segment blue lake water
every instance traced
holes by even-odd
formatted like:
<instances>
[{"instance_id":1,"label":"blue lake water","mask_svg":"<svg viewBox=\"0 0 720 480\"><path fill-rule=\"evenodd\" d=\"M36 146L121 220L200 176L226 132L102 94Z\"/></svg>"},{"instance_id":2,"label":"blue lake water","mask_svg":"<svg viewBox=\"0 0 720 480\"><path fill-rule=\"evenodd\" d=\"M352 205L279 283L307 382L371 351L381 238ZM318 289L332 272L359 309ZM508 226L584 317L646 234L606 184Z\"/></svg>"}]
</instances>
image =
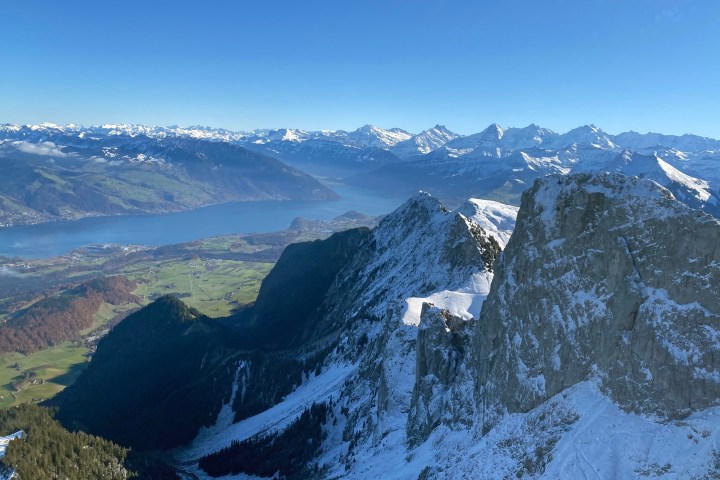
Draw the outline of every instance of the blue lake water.
<instances>
[{"instance_id":1,"label":"blue lake water","mask_svg":"<svg viewBox=\"0 0 720 480\"><path fill-rule=\"evenodd\" d=\"M108 243L127 244L160 245L178 243L214 236L235 233L257 233L284 230L296 216L311 219L329 220L350 210L355 210L368 215L379 215L389 213L403 203L407 199L389 196L380 196L376 193L350 187L334 185L333 189L343 198L338 201L310 202L272 201L250 202L237 202L211 206L195 210L171 214L103 217L7 228L0 228L0 256L28 258L40 258L56 256L83 246Z\"/></svg>"}]
</instances>

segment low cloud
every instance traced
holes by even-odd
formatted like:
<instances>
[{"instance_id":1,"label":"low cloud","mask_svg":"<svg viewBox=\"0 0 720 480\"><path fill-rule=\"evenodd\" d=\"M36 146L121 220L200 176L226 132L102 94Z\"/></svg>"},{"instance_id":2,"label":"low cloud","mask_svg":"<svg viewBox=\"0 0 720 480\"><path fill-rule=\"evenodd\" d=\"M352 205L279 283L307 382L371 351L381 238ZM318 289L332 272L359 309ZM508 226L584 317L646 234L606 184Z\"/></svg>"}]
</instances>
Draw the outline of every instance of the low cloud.
<instances>
[{"instance_id":1,"label":"low cloud","mask_svg":"<svg viewBox=\"0 0 720 480\"><path fill-rule=\"evenodd\" d=\"M16 271L6 266L0 266L0 277L11 277L18 276L21 274Z\"/></svg>"},{"instance_id":2,"label":"low cloud","mask_svg":"<svg viewBox=\"0 0 720 480\"><path fill-rule=\"evenodd\" d=\"M67 155L59 149L57 145L52 142L31 143L23 141L18 141L11 144L20 151L26 153L44 156L47 156L63 158L67 156Z\"/></svg>"}]
</instances>

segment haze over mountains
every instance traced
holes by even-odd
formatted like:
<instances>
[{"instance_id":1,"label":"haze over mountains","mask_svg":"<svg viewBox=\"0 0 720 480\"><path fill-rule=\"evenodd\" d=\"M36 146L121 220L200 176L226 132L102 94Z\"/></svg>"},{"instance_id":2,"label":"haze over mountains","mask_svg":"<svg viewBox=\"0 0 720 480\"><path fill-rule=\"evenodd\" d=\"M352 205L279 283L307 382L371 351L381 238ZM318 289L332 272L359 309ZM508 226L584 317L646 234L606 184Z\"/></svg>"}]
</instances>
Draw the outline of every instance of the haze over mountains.
<instances>
[{"instance_id":1,"label":"haze over mountains","mask_svg":"<svg viewBox=\"0 0 720 480\"><path fill-rule=\"evenodd\" d=\"M338 198L336 194L308 175L267 156L249 151L241 146L226 142L207 141L189 136L163 138L158 136L97 134L90 130L82 130L35 127L6 127L1 128L5 139L0 142L0 225L35 223L56 219L74 219L88 216L171 212L231 201L256 200L324 200Z\"/></svg>"},{"instance_id":2,"label":"haze over mountains","mask_svg":"<svg viewBox=\"0 0 720 480\"><path fill-rule=\"evenodd\" d=\"M576 172L615 171L653 179L689 203L717 214L720 174L715 166L720 156L720 140L687 134L682 136L629 132L611 135L590 124L560 134L533 124L523 128L504 128L494 124L476 134L461 136L439 125L414 135L399 128L386 129L368 125L351 132L339 130L260 129L248 133L202 127L158 127L118 124L87 127L72 125L0 125L0 147L4 184L0 223L8 225L86 216L175 211L234 200L284 199L333 199L334 193L308 175L337 178L358 187L410 196L418 190L427 190L455 207L469 197L485 197L517 205L521 192L540 176Z\"/></svg>"}]
</instances>

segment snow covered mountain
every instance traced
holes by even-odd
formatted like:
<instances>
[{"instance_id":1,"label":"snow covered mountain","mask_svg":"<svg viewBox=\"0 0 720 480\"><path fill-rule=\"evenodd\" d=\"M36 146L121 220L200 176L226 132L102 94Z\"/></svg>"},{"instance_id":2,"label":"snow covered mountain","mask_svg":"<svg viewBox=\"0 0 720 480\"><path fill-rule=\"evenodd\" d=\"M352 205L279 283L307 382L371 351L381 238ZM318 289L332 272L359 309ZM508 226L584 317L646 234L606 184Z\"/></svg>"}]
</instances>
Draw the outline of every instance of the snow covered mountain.
<instances>
[{"instance_id":1,"label":"snow covered mountain","mask_svg":"<svg viewBox=\"0 0 720 480\"><path fill-rule=\"evenodd\" d=\"M129 129L106 126L88 130L73 126L42 125L21 127L3 126L0 132L0 226L31 224L61 219L68 220L92 216L173 212L230 201L301 199L309 200L336 199L337 195L315 179L271 157L252 152L235 143L215 140L189 134L167 135L165 131L147 136L144 129Z\"/></svg>"},{"instance_id":2,"label":"snow covered mountain","mask_svg":"<svg viewBox=\"0 0 720 480\"><path fill-rule=\"evenodd\" d=\"M619 171L627 174L651 179L672 190L682 199L694 207L699 206L714 214L718 214L717 199L720 194L720 150L712 150L718 141L692 136L677 137L649 134L645 136L632 133L613 136L592 125L579 127L561 135L534 125L523 128L504 128L495 123L480 133L454 139L424 155L409 157L405 163L387 165L370 172L361 172L349 179L351 183L368 188L393 189L407 193L418 188L429 191L452 205L458 205L469 196L477 196L517 204L522 191L529 187L536 178L558 173ZM704 191L686 195L674 188L684 188L690 185L691 191L699 188ZM659 145L647 146L664 140L670 147ZM662 162L640 160L643 156L649 159L656 158ZM623 155L635 159L631 161L622 161ZM674 146L681 146L689 151L680 151Z\"/></svg>"},{"instance_id":3,"label":"snow covered mountain","mask_svg":"<svg viewBox=\"0 0 720 480\"><path fill-rule=\"evenodd\" d=\"M619 147L612 141L612 137L593 125L586 125L574 129L564 134L557 136L552 143L552 147L559 148L568 147L572 145L589 145L604 149L615 149Z\"/></svg>"},{"instance_id":4,"label":"snow covered mountain","mask_svg":"<svg viewBox=\"0 0 720 480\"><path fill-rule=\"evenodd\" d=\"M417 194L372 230L358 229L337 234L326 240L289 246L263 284L255 306L220 322L186 312L178 300L165 299L129 318L136 324L178 329L213 347L199 366L192 362L194 384L219 393L206 403L223 407L200 412L194 391L157 393L159 383L137 378L182 415L183 439L194 429L194 440L171 451L182 477L195 479L285 476L289 478L666 478L718 478L717 446L720 439L720 249L720 221L685 204L653 180L615 173L555 174L535 180L523 195L520 208L474 198L452 213L426 192ZM62 419L74 401L88 402L88 387L113 380L108 372L123 372L122 351L104 351L101 343L97 355L113 366L98 374L92 365L58 399ZM134 335L129 322L120 333L109 333L105 344L121 350ZM619 166L647 162L662 170L661 160L624 153L615 159ZM167 308L180 314L174 322L166 320ZM689 190L694 181L678 177ZM107 417L101 411L97 420L101 426ZM167 415L152 404L154 415ZM224 327L239 333L237 341Z\"/></svg>"},{"instance_id":5,"label":"snow covered mountain","mask_svg":"<svg viewBox=\"0 0 720 480\"><path fill-rule=\"evenodd\" d=\"M670 190L677 199L694 208L703 209L713 214L716 218L720 218L720 207L717 190L711 189L709 182L687 175L660 158L657 154L645 155L628 150L624 150L613 160L605 164L601 170L621 173L625 175L649 179ZM578 164L574 171L595 171L599 168L588 168L582 164Z\"/></svg>"},{"instance_id":6,"label":"snow covered mountain","mask_svg":"<svg viewBox=\"0 0 720 480\"><path fill-rule=\"evenodd\" d=\"M317 369L273 407L239 419L232 412L241 395L251 399L252 361L240 363L233 395L211 427L202 429L192 444L175 452L185 473L211 479L195 462L214 472L259 474L263 471L248 464L236 453L271 441L283 446L287 434L297 443L298 428L312 405L326 404L325 419L318 424L319 440L303 465L318 478L587 478L715 478L719 473L715 453L720 434L720 366L715 355L720 318L720 259L715 245L720 239L720 222L677 201L669 191L651 181L614 174L579 174L541 178L524 194L521 209L473 199L458 212L449 212L425 193L415 197L379 225L338 272L327 292L315 329L323 335L309 338L306 345L333 346ZM499 253L514 225L514 231L503 253Z\"/></svg>"},{"instance_id":7,"label":"snow covered mountain","mask_svg":"<svg viewBox=\"0 0 720 480\"><path fill-rule=\"evenodd\" d=\"M174 126L166 127L129 124L106 124L88 127L72 124L62 125L47 122L35 125L22 125L4 124L0 125L0 137L19 139L30 141L49 141L59 136L76 136L80 138L91 137L120 136L134 137L139 136L158 138L178 137L231 142L240 140L250 135L245 132L234 132L224 129L199 126L182 127Z\"/></svg>"},{"instance_id":8,"label":"snow covered mountain","mask_svg":"<svg viewBox=\"0 0 720 480\"><path fill-rule=\"evenodd\" d=\"M704 193L681 195L679 190L672 190L681 198L716 214L716 199L720 192L720 141L693 135L678 136L629 132L612 135L593 125L585 125L560 134L534 124L521 128L506 128L494 123L479 133L463 136L454 133L439 125L415 135L397 128L385 129L370 124L353 131L333 130L311 131L282 128L239 132L203 127L152 127L136 125L113 124L87 128L74 125L41 124L42 125L0 125L0 138L8 142L24 142L21 147L38 152L52 152L55 146L84 148L87 142L105 142L111 147L120 140L135 144L194 140L237 145L257 153L269 156L316 176L340 178L353 185L381 191L390 189L408 195L421 189L428 191L452 206L458 206L469 197L491 198L500 202L518 204L521 193L537 178L558 173L619 171L651 179L669 188L688 182L701 186ZM616 159L625 151L661 159L662 165L636 159L622 168ZM162 159L162 155L151 156L143 151L142 161ZM679 173L688 177L678 183Z\"/></svg>"},{"instance_id":9,"label":"snow covered mountain","mask_svg":"<svg viewBox=\"0 0 720 480\"><path fill-rule=\"evenodd\" d=\"M651 133L641 134L637 132L632 131L619 134L613 137L613 141L617 144L629 149L638 150L643 150L660 148L664 147L686 152L720 151L720 140L694 135L687 134L680 136Z\"/></svg>"},{"instance_id":10,"label":"snow covered mountain","mask_svg":"<svg viewBox=\"0 0 720 480\"><path fill-rule=\"evenodd\" d=\"M392 128L388 130L372 125L365 125L352 132L347 133L344 138L352 144L369 147L382 148L388 148L396 145L411 138L411 134L399 128Z\"/></svg>"}]
</instances>

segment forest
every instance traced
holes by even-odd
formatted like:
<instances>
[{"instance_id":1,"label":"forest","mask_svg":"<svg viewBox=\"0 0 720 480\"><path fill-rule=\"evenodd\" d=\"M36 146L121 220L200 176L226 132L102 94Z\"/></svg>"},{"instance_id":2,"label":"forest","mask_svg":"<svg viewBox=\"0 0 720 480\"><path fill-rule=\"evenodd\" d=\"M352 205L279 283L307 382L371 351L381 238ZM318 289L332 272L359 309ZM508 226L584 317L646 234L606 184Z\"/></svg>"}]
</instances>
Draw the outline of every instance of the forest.
<instances>
[{"instance_id":1,"label":"forest","mask_svg":"<svg viewBox=\"0 0 720 480\"><path fill-rule=\"evenodd\" d=\"M218 477L226 475L243 473L263 477L273 477L278 471L281 477L289 479L302 479L313 478L319 471L319 466L307 467L308 463L317 453L323 438L323 427L332 411L326 404L313 404L280 435L270 438L251 438L242 442L234 441L230 446L200 459L199 466L211 476Z\"/></svg>"},{"instance_id":2,"label":"forest","mask_svg":"<svg viewBox=\"0 0 720 480\"><path fill-rule=\"evenodd\" d=\"M66 479L81 480L95 480L100 478L110 480L123 480L131 477L131 473L125 468L124 463L127 457L127 450L107 440L81 432L71 432L65 429L53 418L51 410L31 404L26 404L0 411L0 435L7 435L20 431L25 431L24 437L10 442L2 462L5 467L14 470L19 478L26 480Z\"/></svg>"}]
</instances>

